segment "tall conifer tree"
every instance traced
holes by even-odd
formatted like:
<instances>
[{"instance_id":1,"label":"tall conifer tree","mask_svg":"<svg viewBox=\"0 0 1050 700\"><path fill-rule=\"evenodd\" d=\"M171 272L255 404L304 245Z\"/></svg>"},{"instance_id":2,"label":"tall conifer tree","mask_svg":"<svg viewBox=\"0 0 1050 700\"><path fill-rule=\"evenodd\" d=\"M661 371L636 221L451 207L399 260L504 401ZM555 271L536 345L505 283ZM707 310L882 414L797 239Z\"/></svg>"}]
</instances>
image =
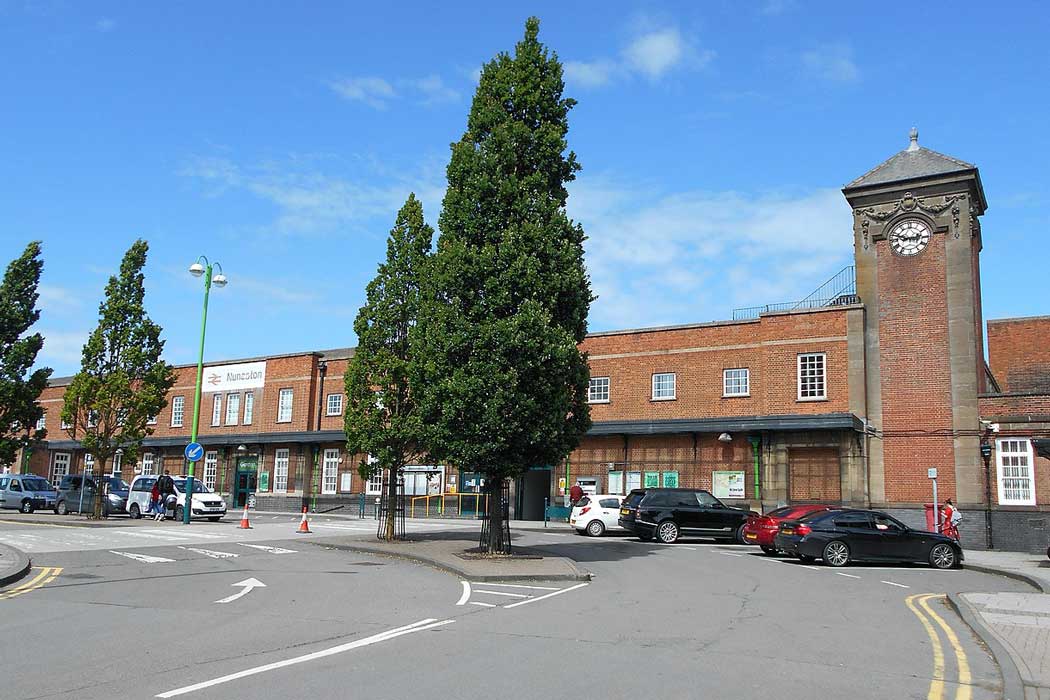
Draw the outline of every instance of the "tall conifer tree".
<instances>
[{"instance_id":1,"label":"tall conifer tree","mask_svg":"<svg viewBox=\"0 0 1050 700\"><path fill-rule=\"evenodd\" d=\"M46 431L36 429L37 422L45 413L38 400L52 372L50 368L41 368L29 373L44 342L40 333L27 334L41 315L37 307L39 278L43 267L40 243L34 241L27 245L22 255L9 264L0 287L0 465L7 466L12 465L19 451L31 447L46 436Z\"/></svg>"},{"instance_id":2,"label":"tall conifer tree","mask_svg":"<svg viewBox=\"0 0 1050 700\"><path fill-rule=\"evenodd\" d=\"M583 260L584 231L566 215L567 189L579 168L574 152L567 151L568 113L576 102L565 97L561 62L538 41L539 20L530 17L513 56L503 53L484 66L463 137L452 146L447 189L439 222L441 234L432 262L419 324L413 336L413 387L418 393L430 454L466 472L481 472L486 478L490 516L489 538L481 544L490 552L506 551L510 544L502 539L500 496L503 482L533 467L555 465L566 457L591 425L586 397L589 373L586 358L577 347L586 334L586 320L592 296Z\"/></svg>"},{"instance_id":3,"label":"tall conifer tree","mask_svg":"<svg viewBox=\"0 0 1050 700\"><path fill-rule=\"evenodd\" d=\"M409 390L409 368L411 359L409 333L417 321L421 284L432 243L433 229L425 223L421 204L412 193L399 213L388 240L386 261L380 265L376 276L367 287L367 302L360 310L353 326L359 342L348 365L345 377L347 407L344 420L349 452L371 455L372 461L364 461L358 469L365 480L378 471L384 473L388 504L384 536L388 541L395 538L395 508L398 478L411 457L420 451L421 425L414 393Z\"/></svg>"}]
</instances>

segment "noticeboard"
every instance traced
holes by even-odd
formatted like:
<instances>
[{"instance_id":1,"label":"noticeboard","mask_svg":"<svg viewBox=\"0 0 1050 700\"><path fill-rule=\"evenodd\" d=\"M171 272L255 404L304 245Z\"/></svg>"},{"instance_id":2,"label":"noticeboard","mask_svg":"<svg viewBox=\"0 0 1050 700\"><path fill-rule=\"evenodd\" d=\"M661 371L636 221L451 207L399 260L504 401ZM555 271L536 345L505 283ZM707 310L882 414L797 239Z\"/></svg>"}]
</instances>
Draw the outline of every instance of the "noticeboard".
<instances>
[{"instance_id":1,"label":"noticeboard","mask_svg":"<svg viewBox=\"0 0 1050 700\"><path fill-rule=\"evenodd\" d=\"M745 498L745 471L714 471L712 474L712 493L716 498L739 499Z\"/></svg>"}]
</instances>

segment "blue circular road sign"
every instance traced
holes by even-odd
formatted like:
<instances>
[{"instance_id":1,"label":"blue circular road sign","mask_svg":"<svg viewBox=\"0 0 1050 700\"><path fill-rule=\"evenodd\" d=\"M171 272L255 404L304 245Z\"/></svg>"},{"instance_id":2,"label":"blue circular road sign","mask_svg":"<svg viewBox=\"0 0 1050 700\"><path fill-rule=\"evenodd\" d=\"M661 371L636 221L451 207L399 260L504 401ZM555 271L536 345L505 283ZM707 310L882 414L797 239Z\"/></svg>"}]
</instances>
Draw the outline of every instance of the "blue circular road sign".
<instances>
[{"instance_id":1,"label":"blue circular road sign","mask_svg":"<svg viewBox=\"0 0 1050 700\"><path fill-rule=\"evenodd\" d=\"M187 460L191 462L198 462L204 457L204 448L200 443L192 442L186 446L184 453Z\"/></svg>"}]
</instances>

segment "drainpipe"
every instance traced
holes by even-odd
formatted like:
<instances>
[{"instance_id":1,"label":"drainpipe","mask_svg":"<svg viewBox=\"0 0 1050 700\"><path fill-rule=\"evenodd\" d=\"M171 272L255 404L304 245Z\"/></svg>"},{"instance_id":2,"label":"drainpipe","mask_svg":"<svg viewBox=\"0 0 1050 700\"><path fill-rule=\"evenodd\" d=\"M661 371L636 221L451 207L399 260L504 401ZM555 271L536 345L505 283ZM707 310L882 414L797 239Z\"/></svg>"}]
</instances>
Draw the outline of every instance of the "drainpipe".
<instances>
[{"instance_id":1,"label":"drainpipe","mask_svg":"<svg viewBox=\"0 0 1050 700\"><path fill-rule=\"evenodd\" d=\"M314 448L314 455L313 466L311 470L311 479L304 486L304 495L301 507L307 507L316 512L316 494L318 487L317 473L320 449L320 436ZM317 418L315 430L320 433L325 398L324 393L324 387L328 363L324 360L320 360L317 365L319 376Z\"/></svg>"},{"instance_id":2,"label":"drainpipe","mask_svg":"<svg viewBox=\"0 0 1050 700\"><path fill-rule=\"evenodd\" d=\"M749 438L753 453L754 479L754 494L760 509L761 507L760 476L760 467L761 463L760 454L761 438L757 435L752 435Z\"/></svg>"}]
</instances>

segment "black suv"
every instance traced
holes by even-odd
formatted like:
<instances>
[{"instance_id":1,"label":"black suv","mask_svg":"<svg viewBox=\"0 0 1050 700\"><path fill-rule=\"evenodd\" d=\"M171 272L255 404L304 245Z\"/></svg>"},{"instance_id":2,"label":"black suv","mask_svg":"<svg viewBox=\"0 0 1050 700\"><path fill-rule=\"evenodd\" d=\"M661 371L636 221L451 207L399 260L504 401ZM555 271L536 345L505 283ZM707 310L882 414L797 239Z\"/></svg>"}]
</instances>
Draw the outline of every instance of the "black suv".
<instances>
[{"instance_id":1,"label":"black suv","mask_svg":"<svg viewBox=\"0 0 1050 700\"><path fill-rule=\"evenodd\" d=\"M744 543L743 528L751 511L725 505L706 490L660 488L656 489L636 489L631 491L622 503L618 521L620 526L633 533L645 542L656 537L662 543L674 543L680 535L708 537Z\"/></svg>"}]
</instances>

